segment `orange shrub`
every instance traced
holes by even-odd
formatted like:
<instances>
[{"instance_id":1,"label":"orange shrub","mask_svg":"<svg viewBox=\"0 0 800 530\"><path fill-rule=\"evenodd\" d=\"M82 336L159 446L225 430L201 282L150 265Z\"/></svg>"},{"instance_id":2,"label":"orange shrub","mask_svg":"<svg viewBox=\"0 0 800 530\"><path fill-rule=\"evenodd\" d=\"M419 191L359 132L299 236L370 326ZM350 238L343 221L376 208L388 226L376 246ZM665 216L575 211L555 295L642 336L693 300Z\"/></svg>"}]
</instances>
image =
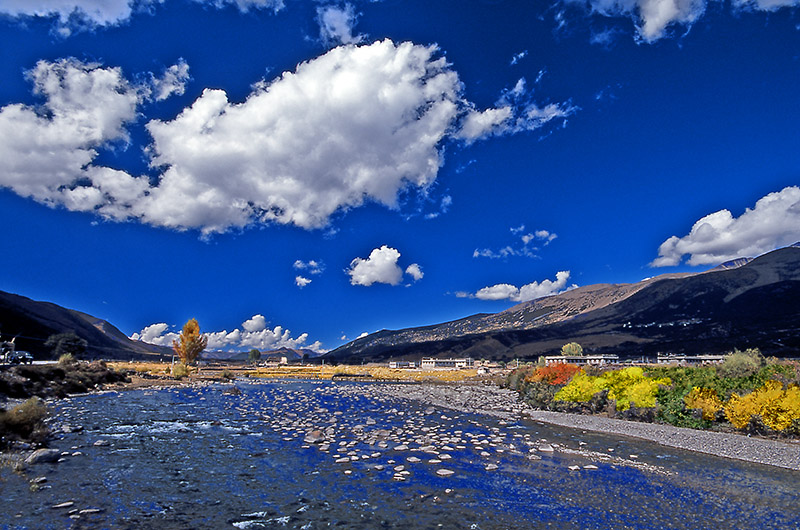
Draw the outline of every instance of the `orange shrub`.
<instances>
[{"instance_id":1,"label":"orange shrub","mask_svg":"<svg viewBox=\"0 0 800 530\"><path fill-rule=\"evenodd\" d=\"M568 383L576 373L581 370L579 366L573 364L560 363L547 366L539 367L531 375L526 378L527 381L538 382L545 382L551 385L560 385Z\"/></svg>"}]
</instances>

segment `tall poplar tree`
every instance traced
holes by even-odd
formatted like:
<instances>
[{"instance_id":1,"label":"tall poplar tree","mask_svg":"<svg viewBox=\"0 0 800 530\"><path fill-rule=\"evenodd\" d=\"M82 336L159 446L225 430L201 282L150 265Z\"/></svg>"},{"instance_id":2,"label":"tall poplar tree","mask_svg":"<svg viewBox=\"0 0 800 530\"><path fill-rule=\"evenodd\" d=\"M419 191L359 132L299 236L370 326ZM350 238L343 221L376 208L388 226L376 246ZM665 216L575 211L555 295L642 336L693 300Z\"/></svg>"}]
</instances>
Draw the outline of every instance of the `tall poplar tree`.
<instances>
[{"instance_id":1,"label":"tall poplar tree","mask_svg":"<svg viewBox=\"0 0 800 530\"><path fill-rule=\"evenodd\" d=\"M184 326L178 340L173 340L173 349L180 359L181 363L185 365L193 364L201 352L205 349L208 340L206 336L201 335L199 325L196 319L192 318Z\"/></svg>"}]
</instances>

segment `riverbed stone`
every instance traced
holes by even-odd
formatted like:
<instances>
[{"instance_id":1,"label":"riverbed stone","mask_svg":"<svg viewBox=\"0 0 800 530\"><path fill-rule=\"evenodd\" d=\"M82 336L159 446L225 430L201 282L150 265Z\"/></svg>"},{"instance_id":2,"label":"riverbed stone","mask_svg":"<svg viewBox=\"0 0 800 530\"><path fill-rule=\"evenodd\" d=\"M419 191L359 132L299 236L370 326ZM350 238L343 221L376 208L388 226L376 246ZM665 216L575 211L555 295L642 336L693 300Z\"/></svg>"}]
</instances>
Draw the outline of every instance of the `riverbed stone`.
<instances>
[{"instance_id":1,"label":"riverbed stone","mask_svg":"<svg viewBox=\"0 0 800 530\"><path fill-rule=\"evenodd\" d=\"M50 463L57 462L61 457L61 452L54 449L38 449L26 458L25 463L29 465L34 465L40 463Z\"/></svg>"}]
</instances>

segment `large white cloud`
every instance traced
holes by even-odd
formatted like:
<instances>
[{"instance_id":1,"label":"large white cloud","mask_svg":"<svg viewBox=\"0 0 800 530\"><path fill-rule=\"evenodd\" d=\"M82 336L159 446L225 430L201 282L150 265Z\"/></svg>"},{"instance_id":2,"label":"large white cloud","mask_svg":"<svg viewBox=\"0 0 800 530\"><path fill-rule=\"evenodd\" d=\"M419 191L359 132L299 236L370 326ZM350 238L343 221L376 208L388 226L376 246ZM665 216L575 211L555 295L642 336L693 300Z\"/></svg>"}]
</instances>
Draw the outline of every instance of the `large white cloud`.
<instances>
[{"instance_id":1,"label":"large white cloud","mask_svg":"<svg viewBox=\"0 0 800 530\"><path fill-rule=\"evenodd\" d=\"M372 201L396 208L400 191L409 188L426 189L436 178L442 162L443 141L448 138L473 139L503 132L542 126L552 115L528 102L503 100L515 115L502 129L469 127L474 106L463 98L461 81L435 47L383 40L366 46L341 46L274 79L257 85L243 103L231 103L223 90L209 89L171 121L152 120L146 126L153 139L147 149L154 175L139 176L93 164L99 150L128 139L126 125L136 119L144 102L181 92L188 75L188 66L182 61L148 84L127 82L118 68L104 68L70 59L39 63L31 74L35 91L46 99L41 109L17 104L0 108L0 155L0 185L50 205L62 205L71 210L92 211L111 220L137 219L149 224L181 230L196 229L207 235L259 223L291 224L308 229L325 227L333 214Z\"/></svg>"},{"instance_id":2,"label":"large white cloud","mask_svg":"<svg viewBox=\"0 0 800 530\"><path fill-rule=\"evenodd\" d=\"M671 26L678 25L689 27L703 15L709 2L705 0L563 0L567 4L577 4L587 6L591 11L606 16L623 16L633 18L637 26L638 37L647 42L653 42L665 36ZM792 7L800 5L800 0L733 0L731 5L735 11L748 10L773 11L783 7Z\"/></svg>"},{"instance_id":3,"label":"large white cloud","mask_svg":"<svg viewBox=\"0 0 800 530\"><path fill-rule=\"evenodd\" d=\"M678 265L685 255L689 255L688 265L700 265L717 264L740 257L752 257L800 241L800 186L789 186L778 192L771 193L758 200L753 209L747 209L738 219L727 209L712 213L698 220L687 235L682 237L672 236L659 246L659 256L650 265L656 267Z\"/></svg>"},{"instance_id":4,"label":"large white cloud","mask_svg":"<svg viewBox=\"0 0 800 530\"><path fill-rule=\"evenodd\" d=\"M96 212L107 217L120 219L128 217L126 206L140 199L149 185L145 179L136 179L123 172L90 165L99 148L112 142L125 143L129 139L125 126L136 118L137 108L146 94L145 88L127 83L119 68L102 68L97 65L81 63L71 58L54 62L40 61L29 74L35 93L46 98L41 109L16 103L0 109L0 186L8 187L20 195L51 205L63 205L72 210Z\"/></svg>"},{"instance_id":5,"label":"large white cloud","mask_svg":"<svg viewBox=\"0 0 800 530\"><path fill-rule=\"evenodd\" d=\"M460 89L458 78L433 48L382 40L366 47L341 46L255 90L242 104L231 104L222 90L206 90L195 103L170 122L151 121L147 126L154 140L154 164L166 168L144 209L144 218L151 223L180 229L199 228L207 233L245 226L256 220L314 228L325 226L333 212L361 205L367 199L395 208L399 190L409 185L425 187L435 179L441 162L438 146L459 113Z\"/></svg>"},{"instance_id":6,"label":"large white cloud","mask_svg":"<svg viewBox=\"0 0 800 530\"><path fill-rule=\"evenodd\" d=\"M263 315L257 314L243 323L241 329L237 328L230 332L226 330L202 333L208 338L207 349L212 350L243 351L253 348L263 350L276 349L285 347L295 349L303 348L318 352L325 352L320 341L308 344L308 333L303 333L297 337L293 337L291 331L280 326L276 326L271 329L266 325L266 320ZM168 331L170 327L165 323L158 323L146 327L139 333L131 334L131 339L158 345L171 346L173 340L178 340L178 333Z\"/></svg>"},{"instance_id":7,"label":"large white cloud","mask_svg":"<svg viewBox=\"0 0 800 530\"><path fill-rule=\"evenodd\" d=\"M485 287L480 289L475 294L459 293L458 296L463 297L477 298L483 300L508 300L516 302L524 302L543 297L552 295L575 287L575 285L568 286L567 283L570 277L570 271L561 271L557 272L555 281L547 279L540 282L535 281L520 287L505 283Z\"/></svg>"}]
</instances>

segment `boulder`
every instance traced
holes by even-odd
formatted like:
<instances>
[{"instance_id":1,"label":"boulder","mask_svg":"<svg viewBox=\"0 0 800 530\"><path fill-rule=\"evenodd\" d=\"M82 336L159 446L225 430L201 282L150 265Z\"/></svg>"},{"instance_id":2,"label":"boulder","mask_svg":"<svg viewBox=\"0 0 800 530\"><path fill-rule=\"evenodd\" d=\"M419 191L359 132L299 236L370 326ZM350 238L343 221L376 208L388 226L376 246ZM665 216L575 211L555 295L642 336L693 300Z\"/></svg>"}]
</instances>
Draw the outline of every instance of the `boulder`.
<instances>
[{"instance_id":1,"label":"boulder","mask_svg":"<svg viewBox=\"0 0 800 530\"><path fill-rule=\"evenodd\" d=\"M25 463L29 465L34 465L40 463L48 463L57 462L61 456L61 452L54 449L38 449L26 458Z\"/></svg>"}]
</instances>

